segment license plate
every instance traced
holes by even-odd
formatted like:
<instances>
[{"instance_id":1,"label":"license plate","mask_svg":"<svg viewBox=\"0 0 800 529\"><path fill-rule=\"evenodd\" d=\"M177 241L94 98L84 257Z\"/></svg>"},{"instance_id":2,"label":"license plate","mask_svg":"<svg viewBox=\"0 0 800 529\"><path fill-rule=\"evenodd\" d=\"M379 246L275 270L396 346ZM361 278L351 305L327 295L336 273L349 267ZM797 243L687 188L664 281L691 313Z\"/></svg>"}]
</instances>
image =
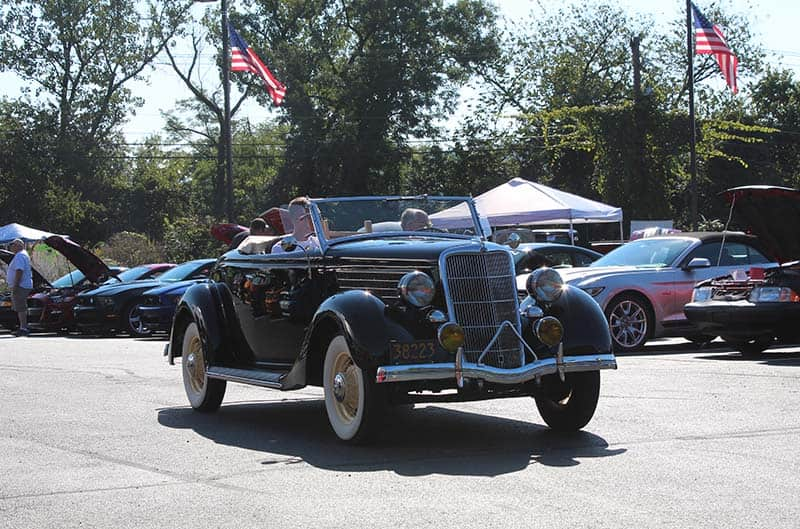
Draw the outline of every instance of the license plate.
<instances>
[{"instance_id":1,"label":"license plate","mask_svg":"<svg viewBox=\"0 0 800 529\"><path fill-rule=\"evenodd\" d=\"M390 359L393 364L402 364L428 362L433 358L435 351L435 344L433 340L420 340L422 341L402 342L390 342Z\"/></svg>"}]
</instances>

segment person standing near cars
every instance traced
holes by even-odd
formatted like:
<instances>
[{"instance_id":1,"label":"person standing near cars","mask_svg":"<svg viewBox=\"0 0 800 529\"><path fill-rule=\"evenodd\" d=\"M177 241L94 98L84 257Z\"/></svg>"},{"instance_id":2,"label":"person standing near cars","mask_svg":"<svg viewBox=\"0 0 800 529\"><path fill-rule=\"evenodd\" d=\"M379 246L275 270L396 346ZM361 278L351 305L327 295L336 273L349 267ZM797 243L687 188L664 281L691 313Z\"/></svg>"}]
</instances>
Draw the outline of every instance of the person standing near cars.
<instances>
[{"instance_id":1,"label":"person standing near cars","mask_svg":"<svg viewBox=\"0 0 800 529\"><path fill-rule=\"evenodd\" d=\"M27 323L27 298L33 288L32 273L30 258L25 248L24 242L20 239L15 239L10 246L10 250L15 254L8 266L7 271L7 280L11 288L12 296L12 309L17 313L19 321L19 328L16 332L16 336L27 336L30 332Z\"/></svg>"}]
</instances>

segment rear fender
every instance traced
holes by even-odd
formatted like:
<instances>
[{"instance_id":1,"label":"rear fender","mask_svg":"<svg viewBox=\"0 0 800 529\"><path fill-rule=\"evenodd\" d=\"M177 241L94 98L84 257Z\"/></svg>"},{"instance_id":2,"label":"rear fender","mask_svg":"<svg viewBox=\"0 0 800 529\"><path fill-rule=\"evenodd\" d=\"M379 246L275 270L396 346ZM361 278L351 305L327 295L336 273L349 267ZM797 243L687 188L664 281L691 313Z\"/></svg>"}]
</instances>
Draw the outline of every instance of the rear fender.
<instances>
[{"instance_id":1,"label":"rear fender","mask_svg":"<svg viewBox=\"0 0 800 529\"><path fill-rule=\"evenodd\" d=\"M197 324L200 337L210 364L224 362L233 356L232 343L229 336L233 307L230 295L225 284L210 282L205 282L190 286L183 295L175 313L169 342L168 359L169 363L173 365L175 357L181 356L183 337L186 328L192 321Z\"/></svg>"}]
</instances>

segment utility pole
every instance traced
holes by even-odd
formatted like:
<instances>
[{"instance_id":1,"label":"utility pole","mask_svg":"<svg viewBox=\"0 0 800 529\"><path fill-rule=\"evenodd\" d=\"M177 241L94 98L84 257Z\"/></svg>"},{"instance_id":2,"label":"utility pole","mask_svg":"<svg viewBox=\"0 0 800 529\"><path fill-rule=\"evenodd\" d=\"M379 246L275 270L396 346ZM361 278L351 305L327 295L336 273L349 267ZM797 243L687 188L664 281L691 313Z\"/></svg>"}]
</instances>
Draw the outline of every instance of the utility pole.
<instances>
[{"instance_id":1,"label":"utility pole","mask_svg":"<svg viewBox=\"0 0 800 529\"><path fill-rule=\"evenodd\" d=\"M230 103L230 41L228 27L228 0L221 0L222 20L223 54L223 83L224 105L224 125L223 130L226 158L226 217L229 223L235 223L233 209L233 177L232 144Z\"/></svg>"},{"instance_id":2,"label":"utility pole","mask_svg":"<svg viewBox=\"0 0 800 529\"><path fill-rule=\"evenodd\" d=\"M691 130L690 133L690 211L691 231L697 230L697 211L698 207L697 200L696 161L696 136L695 117L694 94L693 59L693 33L691 7L691 0L686 0L687 49L687 78L689 90L689 118Z\"/></svg>"}]
</instances>

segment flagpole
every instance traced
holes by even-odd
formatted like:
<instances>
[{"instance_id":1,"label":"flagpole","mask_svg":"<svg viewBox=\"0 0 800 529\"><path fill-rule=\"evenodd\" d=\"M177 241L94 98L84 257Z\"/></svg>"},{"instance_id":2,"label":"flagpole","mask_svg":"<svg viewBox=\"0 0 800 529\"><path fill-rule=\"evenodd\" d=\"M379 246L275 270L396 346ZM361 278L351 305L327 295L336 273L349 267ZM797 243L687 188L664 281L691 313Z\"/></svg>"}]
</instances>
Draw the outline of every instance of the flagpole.
<instances>
[{"instance_id":1,"label":"flagpole","mask_svg":"<svg viewBox=\"0 0 800 529\"><path fill-rule=\"evenodd\" d=\"M687 68L689 99L689 120L691 129L690 140L690 211L691 231L697 230L697 211L698 207L697 198L696 163L696 133L695 116L694 93L693 58L693 31L691 7L691 0L686 0L687 42Z\"/></svg>"},{"instance_id":2,"label":"flagpole","mask_svg":"<svg viewBox=\"0 0 800 529\"><path fill-rule=\"evenodd\" d=\"M223 84L224 106L223 135L223 140L225 148L226 180L225 184L226 190L226 215L228 222L235 222L233 210L233 177L232 144L230 103L230 43L228 27L228 0L221 0L222 20L223 54Z\"/></svg>"}]
</instances>

